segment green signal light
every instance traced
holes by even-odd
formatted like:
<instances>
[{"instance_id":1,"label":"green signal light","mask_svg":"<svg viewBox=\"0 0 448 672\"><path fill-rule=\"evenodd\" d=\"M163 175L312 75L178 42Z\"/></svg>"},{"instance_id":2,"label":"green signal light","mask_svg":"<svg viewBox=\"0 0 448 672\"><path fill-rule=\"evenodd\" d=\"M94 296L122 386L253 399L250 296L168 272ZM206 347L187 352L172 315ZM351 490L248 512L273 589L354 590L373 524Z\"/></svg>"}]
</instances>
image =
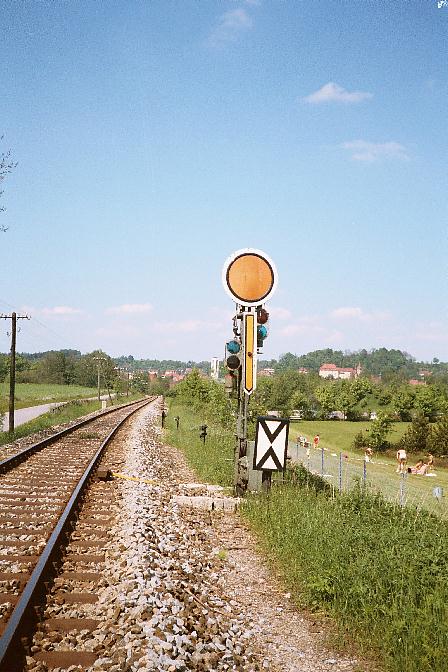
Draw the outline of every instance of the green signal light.
<instances>
[{"instance_id":1,"label":"green signal light","mask_svg":"<svg viewBox=\"0 0 448 672\"><path fill-rule=\"evenodd\" d=\"M241 347L239 343L234 340L230 341L226 343L226 348L228 352L232 354L236 354L240 352Z\"/></svg>"},{"instance_id":2,"label":"green signal light","mask_svg":"<svg viewBox=\"0 0 448 672\"><path fill-rule=\"evenodd\" d=\"M257 338L264 340L267 336L268 335L268 331L266 327L263 325L258 325L257 328Z\"/></svg>"}]
</instances>

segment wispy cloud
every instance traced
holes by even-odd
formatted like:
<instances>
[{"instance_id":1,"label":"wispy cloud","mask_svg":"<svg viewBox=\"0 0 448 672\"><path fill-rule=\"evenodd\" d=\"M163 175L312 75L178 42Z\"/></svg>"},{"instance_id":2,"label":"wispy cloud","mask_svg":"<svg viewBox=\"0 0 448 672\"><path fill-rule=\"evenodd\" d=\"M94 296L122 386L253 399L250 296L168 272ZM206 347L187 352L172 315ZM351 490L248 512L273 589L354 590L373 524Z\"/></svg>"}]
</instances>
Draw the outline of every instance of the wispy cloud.
<instances>
[{"instance_id":1,"label":"wispy cloud","mask_svg":"<svg viewBox=\"0 0 448 672\"><path fill-rule=\"evenodd\" d=\"M36 311L43 315L50 316L66 316L80 314L84 311L79 309L67 306L56 306L54 307L45 307Z\"/></svg>"},{"instance_id":2,"label":"wispy cloud","mask_svg":"<svg viewBox=\"0 0 448 672\"><path fill-rule=\"evenodd\" d=\"M106 309L106 314L124 315L137 314L142 314L150 312L152 309L152 305L148 303L143 304L124 304L119 306L111 307Z\"/></svg>"},{"instance_id":3,"label":"wispy cloud","mask_svg":"<svg viewBox=\"0 0 448 672\"><path fill-rule=\"evenodd\" d=\"M236 9L228 11L221 15L216 26L212 31L208 39L208 44L213 47L218 47L230 42L235 42L241 34L251 29L254 24L251 17L245 8L240 7Z\"/></svg>"},{"instance_id":4,"label":"wispy cloud","mask_svg":"<svg viewBox=\"0 0 448 672\"><path fill-rule=\"evenodd\" d=\"M359 307L354 307L347 306L341 307L335 309L330 312L330 317L340 320L353 319L359 320L364 322L383 321L389 318L389 314L387 312L377 311L369 312L364 310Z\"/></svg>"},{"instance_id":5,"label":"wispy cloud","mask_svg":"<svg viewBox=\"0 0 448 672\"><path fill-rule=\"evenodd\" d=\"M318 315L305 315L286 325L280 329L280 334L285 337L303 334L308 334L321 335L325 333L326 329L321 323L321 317Z\"/></svg>"},{"instance_id":6,"label":"wispy cloud","mask_svg":"<svg viewBox=\"0 0 448 672\"><path fill-rule=\"evenodd\" d=\"M318 104L330 102L346 103L347 104L358 103L373 97L373 94L368 92L354 91L350 92L334 82L329 82L321 87L320 89L310 94L302 99L306 102L312 104Z\"/></svg>"},{"instance_id":7,"label":"wispy cloud","mask_svg":"<svg viewBox=\"0 0 448 672\"><path fill-rule=\"evenodd\" d=\"M356 140L341 144L340 147L347 150L351 153L351 158L356 161L373 162L384 159L396 159L407 160L409 157L406 148L400 143L393 141L382 143L376 143L363 140Z\"/></svg>"},{"instance_id":8,"label":"wispy cloud","mask_svg":"<svg viewBox=\"0 0 448 672\"><path fill-rule=\"evenodd\" d=\"M291 311L285 308L279 307L271 307L269 308L268 309L268 313L273 317L278 320L283 320L290 319L292 316Z\"/></svg>"},{"instance_id":9,"label":"wispy cloud","mask_svg":"<svg viewBox=\"0 0 448 672\"><path fill-rule=\"evenodd\" d=\"M222 329L222 325L218 322L208 321L193 319L187 319L189 320L158 322L153 325L154 332L173 335L179 333L196 333L200 331L216 331Z\"/></svg>"}]
</instances>

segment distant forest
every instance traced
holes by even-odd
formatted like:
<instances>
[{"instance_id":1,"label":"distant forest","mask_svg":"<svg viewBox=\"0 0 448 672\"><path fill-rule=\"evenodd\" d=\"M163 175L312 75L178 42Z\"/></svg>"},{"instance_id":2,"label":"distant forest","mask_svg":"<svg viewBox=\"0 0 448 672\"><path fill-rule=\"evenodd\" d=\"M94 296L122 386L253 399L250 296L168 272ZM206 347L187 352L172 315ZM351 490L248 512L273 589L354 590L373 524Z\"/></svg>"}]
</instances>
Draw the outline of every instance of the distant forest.
<instances>
[{"instance_id":1,"label":"distant forest","mask_svg":"<svg viewBox=\"0 0 448 672\"><path fill-rule=\"evenodd\" d=\"M277 359L265 360L259 358L258 369L272 368L279 373L291 370L296 370L301 367L308 369L310 373L317 373L322 364L331 363L341 367L355 367L360 364L364 375L369 375L385 377L397 375L404 379L418 378L422 369L438 375L448 375L448 363L442 362L435 358L429 363L417 361L413 356L401 350L381 348L368 351L364 349L355 352L334 350L329 348L314 351L301 355L289 353L283 354ZM31 369L37 377L51 368L65 371L65 379L83 378L79 370L85 371L85 361L90 359L94 353L83 355L78 350L64 349L65 350L30 353L19 353L18 358L18 370L26 371ZM210 373L210 362L206 360L196 362L192 360L187 361L167 359L137 359L130 355L113 358L103 352L113 366L130 372L155 371L161 374L168 370L183 372L187 369L197 368L206 373ZM0 354L0 378L6 374L8 363L8 353ZM74 376L69 374L74 370L78 375Z\"/></svg>"},{"instance_id":2,"label":"distant forest","mask_svg":"<svg viewBox=\"0 0 448 672\"><path fill-rule=\"evenodd\" d=\"M409 379L418 378L419 373L422 369L436 373L448 373L448 363L440 362L438 358L434 358L431 363L425 362L419 362L411 355L401 350L381 348L368 351L364 349L355 352L347 351L339 351L328 348L311 352L301 355L287 353L280 356L279 360L259 360L259 368L273 368L277 371L295 370L302 366L312 372L317 373L321 365L325 363L332 363L339 367L356 367L359 363L362 368L362 372L367 375L382 376L389 374L398 374Z\"/></svg>"}]
</instances>

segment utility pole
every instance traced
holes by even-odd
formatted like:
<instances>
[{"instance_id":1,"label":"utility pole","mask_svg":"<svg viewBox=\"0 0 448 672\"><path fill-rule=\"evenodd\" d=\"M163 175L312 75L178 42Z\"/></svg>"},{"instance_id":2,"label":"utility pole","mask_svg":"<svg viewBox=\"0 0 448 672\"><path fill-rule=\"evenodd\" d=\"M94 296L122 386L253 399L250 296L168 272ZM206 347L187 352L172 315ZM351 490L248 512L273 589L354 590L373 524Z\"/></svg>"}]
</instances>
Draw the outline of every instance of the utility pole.
<instances>
[{"instance_id":1,"label":"utility pole","mask_svg":"<svg viewBox=\"0 0 448 672\"><path fill-rule=\"evenodd\" d=\"M30 319L28 315L17 315L15 311L10 315L1 314L0 319L11 319L12 328L11 333L10 368L10 380L9 403L9 425L8 432L13 435L14 429L14 413L15 391L16 352L16 336L17 328L16 324L18 319Z\"/></svg>"},{"instance_id":2,"label":"utility pole","mask_svg":"<svg viewBox=\"0 0 448 672\"><path fill-rule=\"evenodd\" d=\"M98 356L93 358L97 363L97 376L98 396L98 400L100 403L101 399L100 380L100 374L101 362L103 361L107 361L107 357L102 357Z\"/></svg>"}]
</instances>

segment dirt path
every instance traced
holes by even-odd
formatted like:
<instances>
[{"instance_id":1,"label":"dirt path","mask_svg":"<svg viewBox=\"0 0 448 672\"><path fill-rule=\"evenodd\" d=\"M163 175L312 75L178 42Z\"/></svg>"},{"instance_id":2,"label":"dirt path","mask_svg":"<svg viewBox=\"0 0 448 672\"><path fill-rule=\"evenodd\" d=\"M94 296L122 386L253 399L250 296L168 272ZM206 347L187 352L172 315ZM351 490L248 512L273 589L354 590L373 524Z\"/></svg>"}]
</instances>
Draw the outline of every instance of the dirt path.
<instances>
[{"instance_id":1,"label":"dirt path","mask_svg":"<svg viewBox=\"0 0 448 672\"><path fill-rule=\"evenodd\" d=\"M274 672L368 672L368 666L352 656L345 656L328 649L324 643L329 634L328 626L304 613L300 613L291 603L289 594L285 593L279 581L274 575L261 555L256 551L257 541L238 514L217 512L209 513L194 511L195 518L202 516L212 522L213 536L211 541L215 546L216 553L223 558L221 565L221 578L231 602L238 606L247 621L253 623L254 640L252 644L260 656L262 668ZM197 482L197 476L190 470L182 453L173 447L164 446L164 452L181 481Z\"/></svg>"}]
</instances>

